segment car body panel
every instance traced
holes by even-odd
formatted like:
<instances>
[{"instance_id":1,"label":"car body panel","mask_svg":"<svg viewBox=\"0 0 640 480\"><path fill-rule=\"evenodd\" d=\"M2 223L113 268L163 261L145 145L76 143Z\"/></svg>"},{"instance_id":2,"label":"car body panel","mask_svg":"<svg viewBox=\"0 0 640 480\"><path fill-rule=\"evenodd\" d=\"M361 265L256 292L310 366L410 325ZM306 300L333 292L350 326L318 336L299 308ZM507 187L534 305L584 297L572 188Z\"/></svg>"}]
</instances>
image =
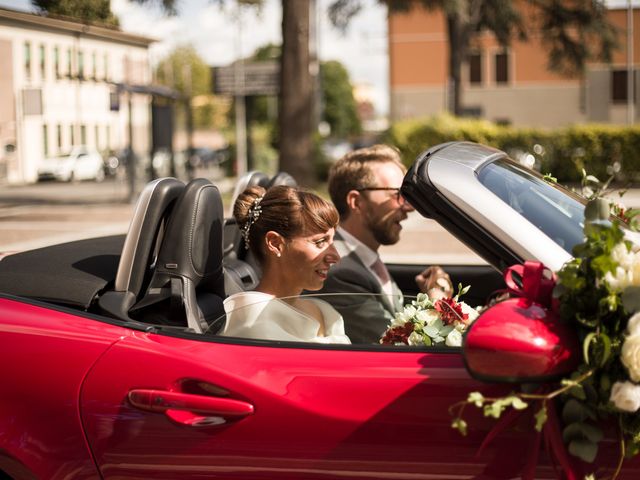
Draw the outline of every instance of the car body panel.
<instances>
[{"instance_id":1,"label":"car body panel","mask_svg":"<svg viewBox=\"0 0 640 480\"><path fill-rule=\"evenodd\" d=\"M97 472L85 439L80 419L80 409L78 398L83 379L98 357L123 335L128 335L128 330L42 306L38 306L0 297L0 362L3 366L0 372L0 383L4 386L0 399L0 464L11 459L24 465L36 478L96 478Z\"/></svg>"}]
</instances>

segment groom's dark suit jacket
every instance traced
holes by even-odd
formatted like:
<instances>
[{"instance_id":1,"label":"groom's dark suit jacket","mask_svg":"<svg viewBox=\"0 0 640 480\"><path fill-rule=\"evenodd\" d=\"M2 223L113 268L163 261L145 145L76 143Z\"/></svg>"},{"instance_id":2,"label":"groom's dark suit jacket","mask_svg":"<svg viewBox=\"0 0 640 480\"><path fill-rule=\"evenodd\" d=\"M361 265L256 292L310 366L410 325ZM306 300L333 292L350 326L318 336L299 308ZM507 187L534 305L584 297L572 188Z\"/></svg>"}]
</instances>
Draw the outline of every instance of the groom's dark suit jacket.
<instances>
[{"instance_id":1,"label":"groom's dark suit jacket","mask_svg":"<svg viewBox=\"0 0 640 480\"><path fill-rule=\"evenodd\" d=\"M393 292L391 297L383 292L379 282L373 272L365 266L354 251L341 257L340 261L330 268L328 277L322 290L314 293L343 293L356 295L330 295L323 298L341 313L345 326L345 331L352 343L377 343L393 318L393 314L402 308L402 295L397 285L392 280ZM333 239L338 251L342 252L347 249L339 243L345 242L338 232Z\"/></svg>"}]
</instances>

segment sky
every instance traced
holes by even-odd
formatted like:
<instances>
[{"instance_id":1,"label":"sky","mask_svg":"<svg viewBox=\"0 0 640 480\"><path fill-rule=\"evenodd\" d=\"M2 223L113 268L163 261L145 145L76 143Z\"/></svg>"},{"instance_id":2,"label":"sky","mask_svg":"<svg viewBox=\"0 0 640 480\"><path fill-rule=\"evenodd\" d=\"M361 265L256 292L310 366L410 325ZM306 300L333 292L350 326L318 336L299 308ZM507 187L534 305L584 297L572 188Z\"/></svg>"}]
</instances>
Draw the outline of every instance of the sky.
<instances>
[{"instance_id":1,"label":"sky","mask_svg":"<svg viewBox=\"0 0 640 480\"><path fill-rule=\"evenodd\" d=\"M213 66L223 66L232 62L241 55L245 57L251 55L255 49L268 43L281 43L281 0L264 0L264 5L260 11L246 6L239 16L234 1L216 2L209 0L178 0L178 14L172 17L166 16L157 6L160 2L149 1L149 5L142 6L128 0L111 0L112 11L118 16L123 30L157 39L150 49L151 60L154 65L178 45L192 44L206 63ZM338 60L346 67L350 75L352 83L370 85L377 113L384 115L388 113L389 99L386 9L375 0L364 0L365 7L353 20L347 32L343 34L331 25L326 13L327 7L333 0L317 0L318 53L321 60ZM32 10L29 0L0 0L0 6L28 11Z\"/></svg>"}]
</instances>

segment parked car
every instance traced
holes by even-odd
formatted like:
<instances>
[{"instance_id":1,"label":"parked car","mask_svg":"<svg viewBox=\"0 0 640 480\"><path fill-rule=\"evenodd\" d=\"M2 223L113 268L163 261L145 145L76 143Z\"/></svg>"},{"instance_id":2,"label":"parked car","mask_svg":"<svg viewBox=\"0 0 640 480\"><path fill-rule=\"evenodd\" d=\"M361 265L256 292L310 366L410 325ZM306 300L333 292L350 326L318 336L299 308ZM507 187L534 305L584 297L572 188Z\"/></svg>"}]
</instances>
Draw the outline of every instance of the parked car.
<instances>
[{"instance_id":1,"label":"parked car","mask_svg":"<svg viewBox=\"0 0 640 480\"><path fill-rule=\"evenodd\" d=\"M94 149L86 147L75 147L70 153L42 160L38 166L38 177L40 180L49 179L59 180L68 182L76 180L93 180L99 182L103 181L105 177L105 164L101 155Z\"/></svg>"},{"instance_id":2,"label":"parked car","mask_svg":"<svg viewBox=\"0 0 640 480\"><path fill-rule=\"evenodd\" d=\"M496 436L480 452L478 448L496 424L476 411L469 411L469 434L464 437L450 427L449 407L476 390L489 397L507 393L511 387L478 382L466 371L461 348L372 345L331 345L242 339L215 335L224 320L221 304L230 275L241 280L257 273L237 255L237 226L230 220L224 226L220 193L205 179L196 179L186 186L178 180L168 178L153 180L140 195L128 234L61 244L7 256L0 263L0 382L4 387L0 400L0 478L129 478L339 479L516 478L530 429L514 429ZM586 201L561 187L548 183L498 150L470 143L452 143L435 147L421 155L404 178L402 192L423 216L433 218L488 261L487 265L445 266L455 284L472 285L466 302L480 304L493 291L502 287L502 268L526 260L539 260L555 270L569 258L572 245L580 241ZM388 269L407 296L415 293L414 277L425 265L390 265ZM601 443L597 466L605 474L614 472L619 444L614 439ZM535 478L555 478L555 470L547 456L541 455ZM635 479L640 475L640 460L626 461L618 478Z\"/></svg>"}]
</instances>

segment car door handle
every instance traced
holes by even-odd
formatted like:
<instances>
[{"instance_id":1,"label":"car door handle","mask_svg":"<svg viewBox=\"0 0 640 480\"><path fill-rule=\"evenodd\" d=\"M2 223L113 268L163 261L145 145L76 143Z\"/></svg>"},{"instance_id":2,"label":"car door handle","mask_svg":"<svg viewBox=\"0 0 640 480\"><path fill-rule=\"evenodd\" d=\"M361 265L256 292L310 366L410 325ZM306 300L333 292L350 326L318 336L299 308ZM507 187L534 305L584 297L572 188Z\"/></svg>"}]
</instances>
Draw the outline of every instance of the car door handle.
<instances>
[{"instance_id":1,"label":"car door handle","mask_svg":"<svg viewBox=\"0 0 640 480\"><path fill-rule=\"evenodd\" d=\"M237 419L254 413L254 406L246 402L232 399L170 391L150 389L136 389L130 391L128 395L129 402L135 407L146 411L171 413L177 411L185 411L202 415ZM174 420L176 415L170 415Z\"/></svg>"}]
</instances>

